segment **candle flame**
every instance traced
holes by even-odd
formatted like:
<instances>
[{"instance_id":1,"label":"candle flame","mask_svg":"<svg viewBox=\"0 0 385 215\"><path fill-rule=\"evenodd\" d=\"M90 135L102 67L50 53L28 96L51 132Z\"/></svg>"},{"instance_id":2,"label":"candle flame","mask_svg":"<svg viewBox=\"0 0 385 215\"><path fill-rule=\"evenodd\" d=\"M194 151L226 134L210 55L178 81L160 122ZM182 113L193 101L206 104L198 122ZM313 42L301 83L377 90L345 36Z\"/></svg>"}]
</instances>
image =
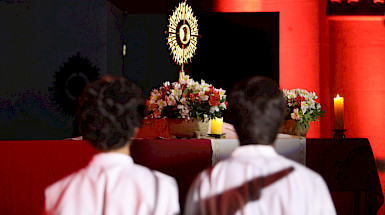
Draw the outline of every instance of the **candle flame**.
<instances>
[{"instance_id":1,"label":"candle flame","mask_svg":"<svg viewBox=\"0 0 385 215\"><path fill-rule=\"evenodd\" d=\"M339 94L337 94L336 98L339 98Z\"/></svg>"}]
</instances>

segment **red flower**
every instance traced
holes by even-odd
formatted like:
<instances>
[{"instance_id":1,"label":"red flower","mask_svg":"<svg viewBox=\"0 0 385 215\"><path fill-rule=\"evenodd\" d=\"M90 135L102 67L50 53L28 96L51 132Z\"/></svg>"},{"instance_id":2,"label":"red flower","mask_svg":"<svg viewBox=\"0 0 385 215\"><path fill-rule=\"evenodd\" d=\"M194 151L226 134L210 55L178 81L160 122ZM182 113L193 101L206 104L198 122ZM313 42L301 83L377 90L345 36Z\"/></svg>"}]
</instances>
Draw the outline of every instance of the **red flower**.
<instances>
[{"instance_id":1,"label":"red flower","mask_svg":"<svg viewBox=\"0 0 385 215\"><path fill-rule=\"evenodd\" d=\"M193 101L194 103L195 99L195 94L191 93L190 92L189 96L192 102Z\"/></svg>"},{"instance_id":2,"label":"red flower","mask_svg":"<svg viewBox=\"0 0 385 215\"><path fill-rule=\"evenodd\" d=\"M298 103L296 104L301 104L302 101L306 101L306 99L305 98L301 96L296 96L298 97L294 98L294 102Z\"/></svg>"},{"instance_id":3,"label":"red flower","mask_svg":"<svg viewBox=\"0 0 385 215\"><path fill-rule=\"evenodd\" d=\"M153 110L158 108L159 106L156 104L151 104L149 107L150 110Z\"/></svg>"},{"instance_id":4,"label":"red flower","mask_svg":"<svg viewBox=\"0 0 385 215\"><path fill-rule=\"evenodd\" d=\"M212 96L210 96L210 98L209 102L210 106L219 106L220 104L220 97L219 92L214 92L214 95Z\"/></svg>"},{"instance_id":5,"label":"red flower","mask_svg":"<svg viewBox=\"0 0 385 215\"><path fill-rule=\"evenodd\" d=\"M219 106L220 104L220 102L218 101L214 101L210 100L209 102L210 106Z\"/></svg>"},{"instance_id":6,"label":"red flower","mask_svg":"<svg viewBox=\"0 0 385 215\"><path fill-rule=\"evenodd\" d=\"M181 87L183 93L187 87L187 85L186 84L182 84Z\"/></svg>"},{"instance_id":7,"label":"red flower","mask_svg":"<svg viewBox=\"0 0 385 215\"><path fill-rule=\"evenodd\" d=\"M209 86L210 92L211 94L214 93L214 87L213 86Z\"/></svg>"},{"instance_id":8,"label":"red flower","mask_svg":"<svg viewBox=\"0 0 385 215\"><path fill-rule=\"evenodd\" d=\"M169 91L171 88L171 86L169 85L167 85L163 88L165 88L165 92Z\"/></svg>"}]
</instances>

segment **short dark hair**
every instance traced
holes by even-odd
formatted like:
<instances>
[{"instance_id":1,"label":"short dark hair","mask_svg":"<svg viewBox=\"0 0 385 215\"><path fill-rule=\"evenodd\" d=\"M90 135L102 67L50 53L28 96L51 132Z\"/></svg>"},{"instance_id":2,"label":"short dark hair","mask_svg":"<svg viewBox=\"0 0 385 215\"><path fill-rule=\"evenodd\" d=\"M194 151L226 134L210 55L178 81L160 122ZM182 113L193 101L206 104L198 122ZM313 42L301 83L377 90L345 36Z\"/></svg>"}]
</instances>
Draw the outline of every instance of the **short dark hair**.
<instances>
[{"instance_id":1,"label":"short dark hair","mask_svg":"<svg viewBox=\"0 0 385 215\"><path fill-rule=\"evenodd\" d=\"M235 86L229 96L228 102L228 109L232 123L236 129L241 145L252 144L272 144L276 138L279 129L284 119L285 101L282 92L276 82L269 78L260 76L255 76L240 83Z\"/></svg>"},{"instance_id":2,"label":"short dark hair","mask_svg":"<svg viewBox=\"0 0 385 215\"><path fill-rule=\"evenodd\" d=\"M135 127L140 127L143 118L145 114L145 100L141 89L129 79L122 77L108 75L86 86L79 99L78 114L78 118L80 131L84 139L89 141L95 147L100 150L108 150L119 149L128 143L133 136Z\"/></svg>"}]
</instances>

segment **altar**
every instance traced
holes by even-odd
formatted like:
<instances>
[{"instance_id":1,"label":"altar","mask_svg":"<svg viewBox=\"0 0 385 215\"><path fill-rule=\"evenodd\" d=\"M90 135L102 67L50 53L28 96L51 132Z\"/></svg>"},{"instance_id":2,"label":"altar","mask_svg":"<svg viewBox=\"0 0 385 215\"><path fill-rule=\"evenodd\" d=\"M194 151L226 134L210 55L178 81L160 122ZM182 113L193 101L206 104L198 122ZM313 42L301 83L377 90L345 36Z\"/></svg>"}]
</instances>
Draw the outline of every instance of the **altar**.
<instances>
[{"instance_id":1,"label":"altar","mask_svg":"<svg viewBox=\"0 0 385 215\"><path fill-rule=\"evenodd\" d=\"M207 135L205 139L210 140L211 145L211 149L212 155L211 154L212 165L230 156L233 150L240 145L234 126L228 123L224 122L222 128L223 136L220 138L213 138ZM275 142L274 141L274 146L278 154L280 154L288 158L304 165L306 165L306 138L302 137L279 133ZM166 119L146 119L143 124L141 131L137 134L136 140L145 139L168 139L172 137L169 131ZM211 122L210 120L208 130L208 135L211 130Z\"/></svg>"},{"instance_id":2,"label":"altar","mask_svg":"<svg viewBox=\"0 0 385 215\"><path fill-rule=\"evenodd\" d=\"M338 214L375 214L384 201L382 190L377 171L375 162L369 141L365 138L341 139L308 139L296 137L289 137L280 133L275 143L276 150L282 155L288 158L296 161L305 163L307 167L315 171L323 177L329 188L335 206ZM232 139L135 139L131 148L133 157L135 162L166 173L176 178L179 187L180 203L183 208L186 194L190 185L198 173L202 170L211 166L217 162L228 157L238 144L237 140Z\"/></svg>"},{"instance_id":3,"label":"altar","mask_svg":"<svg viewBox=\"0 0 385 215\"><path fill-rule=\"evenodd\" d=\"M76 171L85 166L92 156L98 152L85 140L34 140L32 141L0 141L0 191L0 214L40 214L44 203L44 190L47 186ZM286 143L298 147L302 144L306 144L305 158L306 166L319 173L325 180L331 192L336 209L338 214L369 214L377 211L383 203L383 195L371 147L368 139L309 139L305 140L293 137L287 138L279 134L278 145ZM152 139L138 138L133 140L131 150L133 159L137 163L173 176L177 181L179 188L180 201L182 208L186 194L191 183L199 172L221 159L225 158L236 145L233 140L201 139ZM294 160L302 156L294 150L282 150L289 158ZM232 146L222 150L222 145L227 143ZM216 150L219 145L219 157Z\"/></svg>"}]
</instances>

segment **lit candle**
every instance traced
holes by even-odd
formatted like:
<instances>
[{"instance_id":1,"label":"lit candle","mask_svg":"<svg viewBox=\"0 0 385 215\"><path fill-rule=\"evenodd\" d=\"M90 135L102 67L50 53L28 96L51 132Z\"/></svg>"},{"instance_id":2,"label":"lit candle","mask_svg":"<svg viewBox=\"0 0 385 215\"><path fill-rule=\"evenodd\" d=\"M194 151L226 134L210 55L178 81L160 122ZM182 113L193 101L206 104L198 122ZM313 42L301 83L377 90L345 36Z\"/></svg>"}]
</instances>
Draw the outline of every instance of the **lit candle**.
<instances>
[{"instance_id":1,"label":"lit candle","mask_svg":"<svg viewBox=\"0 0 385 215\"><path fill-rule=\"evenodd\" d=\"M211 134L215 134L219 135L222 134L223 117L221 118L215 118L211 120Z\"/></svg>"},{"instance_id":2,"label":"lit candle","mask_svg":"<svg viewBox=\"0 0 385 215\"><path fill-rule=\"evenodd\" d=\"M344 128L344 98L339 96L339 94L337 94L337 95L334 99L334 105L335 123L335 129L343 130Z\"/></svg>"}]
</instances>

